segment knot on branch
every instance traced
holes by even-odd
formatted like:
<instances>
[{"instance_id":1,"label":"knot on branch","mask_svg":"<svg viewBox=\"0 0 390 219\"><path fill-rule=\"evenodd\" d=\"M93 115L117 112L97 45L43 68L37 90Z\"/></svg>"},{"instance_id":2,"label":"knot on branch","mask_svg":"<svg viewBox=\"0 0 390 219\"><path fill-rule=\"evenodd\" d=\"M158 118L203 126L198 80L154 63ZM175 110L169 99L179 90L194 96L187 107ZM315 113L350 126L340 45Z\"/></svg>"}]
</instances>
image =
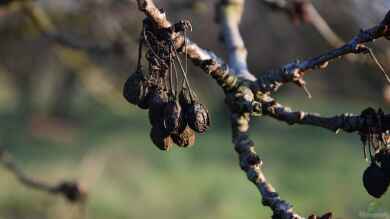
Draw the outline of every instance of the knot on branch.
<instances>
[{"instance_id":1,"label":"knot on branch","mask_svg":"<svg viewBox=\"0 0 390 219\"><path fill-rule=\"evenodd\" d=\"M232 112L241 114L245 113L249 113L253 116L261 116L262 114L262 106L260 102L255 101L255 97L254 92L250 87L252 87L245 84L243 84L237 88L226 93L225 103L227 104Z\"/></svg>"},{"instance_id":2,"label":"knot on branch","mask_svg":"<svg viewBox=\"0 0 390 219\"><path fill-rule=\"evenodd\" d=\"M359 134L364 145L367 143L372 144L375 150L381 149L381 147L387 147L389 143L389 139L390 121L387 115L380 109L376 110L370 107L362 111L361 118L364 122L363 126L359 129ZM376 139L375 143L371 141L374 137L375 141Z\"/></svg>"},{"instance_id":3,"label":"knot on branch","mask_svg":"<svg viewBox=\"0 0 390 219\"><path fill-rule=\"evenodd\" d=\"M84 201L86 199L87 195L86 191L85 190L79 183L75 182L62 182L51 191L54 193L59 193L63 195L67 200L73 203L78 202Z\"/></svg>"},{"instance_id":4,"label":"knot on branch","mask_svg":"<svg viewBox=\"0 0 390 219\"><path fill-rule=\"evenodd\" d=\"M365 121L365 127L362 128L361 133L381 133L386 132L387 128L383 126L385 121L385 117L384 112L380 109L376 110L370 107L361 112L361 116Z\"/></svg>"},{"instance_id":5,"label":"knot on branch","mask_svg":"<svg viewBox=\"0 0 390 219\"><path fill-rule=\"evenodd\" d=\"M299 67L300 61L298 60L294 61L294 62L287 64L280 69L281 79L283 80L282 82L294 81L299 80L302 76L300 73L300 65Z\"/></svg>"},{"instance_id":6,"label":"knot on branch","mask_svg":"<svg viewBox=\"0 0 390 219\"><path fill-rule=\"evenodd\" d=\"M303 79L305 68L304 68L307 63L302 63L298 60L294 61L276 70L271 71L265 74L258 77L257 84L258 88L262 93L267 94L271 92L276 92L279 88L281 86L286 83L291 82L295 83L295 84L304 89L308 96L311 97L311 96L306 87L306 83ZM324 62L323 65L318 66L321 68L326 67L327 63L328 62Z\"/></svg>"},{"instance_id":7,"label":"knot on branch","mask_svg":"<svg viewBox=\"0 0 390 219\"><path fill-rule=\"evenodd\" d=\"M237 88L241 80L236 76L235 75L230 73L230 68L216 57L214 53L210 52L209 53L212 57L212 59L202 60L200 60L193 63L197 65L202 68L205 72L213 77L222 88L225 92L227 92L231 91L236 88Z\"/></svg>"}]
</instances>

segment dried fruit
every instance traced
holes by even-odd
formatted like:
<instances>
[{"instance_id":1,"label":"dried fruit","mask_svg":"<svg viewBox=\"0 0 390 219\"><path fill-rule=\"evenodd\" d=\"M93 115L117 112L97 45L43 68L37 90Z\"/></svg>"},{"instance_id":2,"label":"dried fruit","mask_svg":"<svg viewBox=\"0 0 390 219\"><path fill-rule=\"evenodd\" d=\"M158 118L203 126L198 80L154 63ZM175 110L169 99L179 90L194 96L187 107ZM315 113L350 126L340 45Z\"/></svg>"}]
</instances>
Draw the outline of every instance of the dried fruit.
<instances>
[{"instance_id":1,"label":"dried fruit","mask_svg":"<svg viewBox=\"0 0 390 219\"><path fill-rule=\"evenodd\" d=\"M139 68L138 70L129 77L125 83L123 89L123 95L128 102L138 106L143 109L147 109L148 107L148 101L149 87L143 73Z\"/></svg>"},{"instance_id":2,"label":"dried fruit","mask_svg":"<svg viewBox=\"0 0 390 219\"><path fill-rule=\"evenodd\" d=\"M170 135L164 131L161 127L156 126L152 126L152 128L150 134L152 141L160 150L168 151L172 146L173 145L173 141Z\"/></svg>"},{"instance_id":3,"label":"dried fruit","mask_svg":"<svg viewBox=\"0 0 390 219\"><path fill-rule=\"evenodd\" d=\"M195 144L196 137L195 133L192 129L187 126L181 133L177 134L172 134L172 138L174 143L178 145L180 147L187 147L191 146Z\"/></svg>"},{"instance_id":4,"label":"dried fruit","mask_svg":"<svg viewBox=\"0 0 390 219\"><path fill-rule=\"evenodd\" d=\"M184 119L183 116L182 109L178 102L176 101L171 101L164 105L163 122L163 126L166 132L171 133L178 133L182 132L185 128L186 124Z\"/></svg>"},{"instance_id":5,"label":"dried fruit","mask_svg":"<svg viewBox=\"0 0 390 219\"><path fill-rule=\"evenodd\" d=\"M190 90L187 88L183 88L179 94L179 102L181 106L185 109L189 107L193 102L193 101L191 97ZM195 96L194 98L196 98Z\"/></svg>"},{"instance_id":6,"label":"dried fruit","mask_svg":"<svg viewBox=\"0 0 390 219\"><path fill-rule=\"evenodd\" d=\"M376 198L380 198L386 191L390 184L390 179L388 175L387 177L384 171L384 170L375 163L371 163L371 165L364 171L363 178L363 183L365 188L370 195Z\"/></svg>"},{"instance_id":7,"label":"dried fruit","mask_svg":"<svg viewBox=\"0 0 390 219\"><path fill-rule=\"evenodd\" d=\"M190 127L191 128L195 131L199 133L205 133L209 127L210 125L210 121L209 114L207 108L203 104L197 103L195 102L189 106L185 113L187 122Z\"/></svg>"},{"instance_id":8,"label":"dried fruit","mask_svg":"<svg viewBox=\"0 0 390 219\"><path fill-rule=\"evenodd\" d=\"M383 150L382 150L375 155L375 159L380 163L382 169L386 175L390 178L390 148L387 149Z\"/></svg>"},{"instance_id":9,"label":"dried fruit","mask_svg":"<svg viewBox=\"0 0 390 219\"><path fill-rule=\"evenodd\" d=\"M157 89L155 89L150 96L149 101L149 120L152 126L156 126L163 127L163 121L164 109L165 105L168 101L168 99L167 92L163 90Z\"/></svg>"}]
</instances>

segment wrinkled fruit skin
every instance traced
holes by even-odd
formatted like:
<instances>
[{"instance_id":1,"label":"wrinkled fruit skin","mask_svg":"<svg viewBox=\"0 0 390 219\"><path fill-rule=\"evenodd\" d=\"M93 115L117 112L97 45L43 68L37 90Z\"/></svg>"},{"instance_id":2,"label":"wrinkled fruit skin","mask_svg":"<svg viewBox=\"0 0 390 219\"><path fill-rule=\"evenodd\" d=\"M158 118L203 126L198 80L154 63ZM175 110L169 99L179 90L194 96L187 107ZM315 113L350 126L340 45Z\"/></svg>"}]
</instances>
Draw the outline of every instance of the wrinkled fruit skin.
<instances>
[{"instance_id":1,"label":"wrinkled fruit skin","mask_svg":"<svg viewBox=\"0 0 390 219\"><path fill-rule=\"evenodd\" d=\"M173 143L173 141L170 135L168 134L163 130L159 127L155 126L153 126L150 133L150 138L151 136L152 141L160 150L167 151L172 147Z\"/></svg>"},{"instance_id":2,"label":"wrinkled fruit skin","mask_svg":"<svg viewBox=\"0 0 390 219\"><path fill-rule=\"evenodd\" d=\"M185 108L189 107L192 103L191 97L189 89L185 88L183 88L179 94L179 102L182 107Z\"/></svg>"},{"instance_id":3,"label":"wrinkled fruit skin","mask_svg":"<svg viewBox=\"0 0 390 219\"><path fill-rule=\"evenodd\" d=\"M149 88L142 72L138 70L129 77L126 81L123 87L123 95L128 102L132 104L137 105L141 108L143 109L147 109L148 107Z\"/></svg>"},{"instance_id":4,"label":"wrinkled fruit skin","mask_svg":"<svg viewBox=\"0 0 390 219\"><path fill-rule=\"evenodd\" d=\"M390 149L387 149L380 152L380 153L376 155L376 161L377 159L380 163L383 170L388 177L390 177Z\"/></svg>"},{"instance_id":5,"label":"wrinkled fruit skin","mask_svg":"<svg viewBox=\"0 0 390 219\"><path fill-rule=\"evenodd\" d=\"M164 110L165 106L168 102L168 97L166 91L162 91L154 90L149 99L149 120L152 126L164 127L163 126L163 122Z\"/></svg>"},{"instance_id":6,"label":"wrinkled fruit skin","mask_svg":"<svg viewBox=\"0 0 390 219\"><path fill-rule=\"evenodd\" d=\"M386 175L383 169L376 164L375 163L371 163L371 165L364 171L363 178L363 183L365 188L370 195L376 198L380 198L386 191L389 186L390 182L390 177Z\"/></svg>"},{"instance_id":7,"label":"wrinkled fruit skin","mask_svg":"<svg viewBox=\"0 0 390 219\"><path fill-rule=\"evenodd\" d=\"M183 118L182 109L178 102L176 101L170 101L165 105L164 109L163 122L163 126L166 132L171 133L178 133L182 132L185 128L186 124Z\"/></svg>"},{"instance_id":8,"label":"wrinkled fruit skin","mask_svg":"<svg viewBox=\"0 0 390 219\"><path fill-rule=\"evenodd\" d=\"M190 105L187 110L186 113L186 119L190 128L199 133L205 133L209 127L210 125L210 120L208 111L206 107L202 104L198 103L193 103L195 104Z\"/></svg>"},{"instance_id":9,"label":"wrinkled fruit skin","mask_svg":"<svg viewBox=\"0 0 390 219\"><path fill-rule=\"evenodd\" d=\"M172 137L174 143L180 147L187 147L191 146L195 144L196 136L195 132L191 129L191 128L187 127L179 134L173 134Z\"/></svg>"}]
</instances>

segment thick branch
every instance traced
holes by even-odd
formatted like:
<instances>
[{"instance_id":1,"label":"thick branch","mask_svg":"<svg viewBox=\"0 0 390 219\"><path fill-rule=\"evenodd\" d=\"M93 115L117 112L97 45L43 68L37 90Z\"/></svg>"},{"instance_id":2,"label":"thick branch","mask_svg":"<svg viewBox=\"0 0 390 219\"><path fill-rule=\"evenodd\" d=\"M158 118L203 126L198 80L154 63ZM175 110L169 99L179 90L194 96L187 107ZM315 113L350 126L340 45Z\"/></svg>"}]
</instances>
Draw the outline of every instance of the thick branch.
<instances>
[{"instance_id":1,"label":"thick branch","mask_svg":"<svg viewBox=\"0 0 390 219\"><path fill-rule=\"evenodd\" d=\"M277 91L279 87L286 83L293 82L299 85L305 84L302 78L307 71L319 68L325 68L329 62L337 58L350 54L357 54L370 52L364 44L375 40L376 39L384 37L388 38L390 34L389 23L389 15L386 15L386 18L378 25L369 29L360 31L358 35L341 47L330 50L316 57L304 60L305 61L298 61L290 63L277 70L269 72L258 78L259 89L264 93Z\"/></svg>"},{"instance_id":2,"label":"thick branch","mask_svg":"<svg viewBox=\"0 0 390 219\"><path fill-rule=\"evenodd\" d=\"M258 156L255 151L254 142L249 138L248 133L250 117L249 114L232 114L231 121L232 119L232 128L233 142L235 146L235 149L239 156L239 161L241 169L246 172L247 178L257 187L261 194L262 198L262 202L265 206L269 206L272 210L274 214L272 218L285 219L298 219L303 218L297 214L293 212L292 205L285 201L281 199L274 189L270 183L268 183L264 174L261 169L262 163L261 159Z\"/></svg>"},{"instance_id":3,"label":"thick branch","mask_svg":"<svg viewBox=\"0 0 390 219\"><path fill-rule=\"evenodd\" d=\"M237 76L251 81L255 81L256 77L251 74L248 69L247 62L247 51L245 47L244 42L242 38L239 30L239 26L243 13L245 0L221 0L217 7L219 11L219 17L218 19L220 23L222 28L221 32L226 47L228 51L229 59L229 65Z\"/></svg>"},{"instance_id":4,"label":"thick branch","mask_svg":"<svg viewBox=\"0 0 390 219\"><path fill-rule=\"evenodd\" d=\"M152 19L159 28L169 28L173 25L167 20L166 15L163 11L156 7L153 0L137 0L138 5L139 9L140 10L145 13L146 16Z\"/></svg>"},{"instance_id":5,"label":"thick branch","mask_svg":"<svg viewBox=\"0 0 390 219\"><path fill-rule=\"evenodd\" d=\"M282 105L278 103L273 99L269 97L264 97L260 100L262 107L262 112L263 114L287 123L291 125L295 124L308 125L324 128L336 132L342 130L346 132L358 132L370 128L375 127L381 130L390 130L390 115L385 115L382 119L378 120L377 118L371 118L364 115L355 115L346 113L341 115L330 117L323 117L318 114L313 113L309 113L301 111L293 111L289 108Z\"/></svg>"},{"instance_id":6,"label":"thick branch","mask_svg":"<svg viewBox=\"0 0 390 219\"><path fill-rule=\"evenodd\" d=\"M68 182L64 181L56 185L51 185L33 178L27 175L18 167L10 154L2 148L0 148L0 164L2 165L16 177L19 182L27 187L38 190L46 192L52 194L59 194L64 196L67 200L71 202L75 202L84 201L87 195L85 190L76 182Z\"/></svg>"}]
</instances>

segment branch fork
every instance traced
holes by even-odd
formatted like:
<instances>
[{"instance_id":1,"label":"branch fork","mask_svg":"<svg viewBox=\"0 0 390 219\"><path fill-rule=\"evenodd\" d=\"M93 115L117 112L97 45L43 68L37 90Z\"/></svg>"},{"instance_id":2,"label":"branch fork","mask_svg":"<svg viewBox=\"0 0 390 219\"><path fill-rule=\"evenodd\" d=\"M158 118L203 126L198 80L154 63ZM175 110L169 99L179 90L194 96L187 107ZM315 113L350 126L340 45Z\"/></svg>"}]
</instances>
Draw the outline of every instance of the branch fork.
<instances>
[{"instance_id":1,"label":"branch fork","mask_svg":"<svg viewBox=\"0 0 390 219\"><path fill-rule=\"evenodd\" d=\"M207 74L214 78L220 87L224 90L226 97L225 101L231 111L232 141L239 158L239 165L246 174L248 179L257 187L261 195L263 205L269 207L273 212L272 219L304 219L294 211L291 204L280 198L276 191L267 180L261 168L263 163L255 151L255 144L249 137L250 120L252 116L268 116L291 125L298 124L316 126L336 132L342 130L348 132L360 132L368 127L379 127L383 130L390 130L390 115L384 114L380 120L373 120L364 115L343 114L331 117L323 117L318 114L292 110L280 104L269 95L275 92L283 85L291 82L305 88L304 75L310 70L321 68L326 68L330 61L349 54L358 54L370 52L369 48L363 44L382 37L389 37L390 33L388 26L390 19L389 13L379 25L361 32L349 42L344 45L316 57L301 61L292 62L278 69L261 75L256 78L249 72L246 60L247 52L239 30L239 25L243 12L244 0L223 0L216 6L219 7L219 21L224 38L224 42L229 54L229 61L227 65L211 51L203 49L189 39L180 34L173 34L174 45L179 52L183 52L184 41L187 48L186 55L191 60ZM139 7L152 22L156 25L157 29L171 28L172 24L167 19L165 14L155 6L152 0L138 0ZM311 214L310 219L330 219L333 215L329 213L319 217Z\"/></svg>"}]
</instances>

